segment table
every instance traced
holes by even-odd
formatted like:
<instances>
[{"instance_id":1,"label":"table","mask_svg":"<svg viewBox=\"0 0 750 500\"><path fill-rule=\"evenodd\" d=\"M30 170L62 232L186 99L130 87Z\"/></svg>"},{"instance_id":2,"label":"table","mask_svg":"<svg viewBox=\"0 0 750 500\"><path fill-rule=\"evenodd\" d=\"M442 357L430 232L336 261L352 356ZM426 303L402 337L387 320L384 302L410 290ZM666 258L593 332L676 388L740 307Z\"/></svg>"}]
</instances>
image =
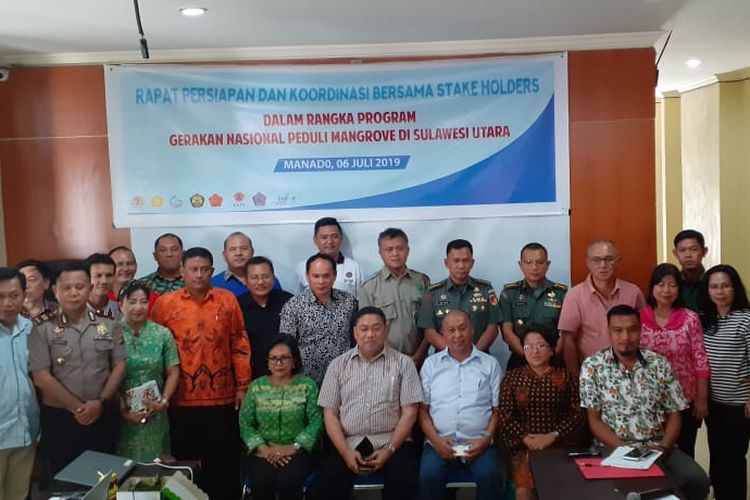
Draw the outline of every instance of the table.
<instances>
[{"instance_id":1,"label":"table","mask_svg":"<svg viewBox=\"0 0 750 500\"><path fill-rule=\"evenodd\" d=\"M572 499L581 500L621 500L627 498L628 493L634 491L641 491L657 488L672 488L677 491L676 485L668 476L647 478L619 479L603 479L589 480L585 479L572 459L566 456L566 450L558 448L551 448L544 450L530 452L530 465L537 491L538 499L543 500ZM609 452L605 451L602 456L607 456Z\"/></svg>"}]
</instances>

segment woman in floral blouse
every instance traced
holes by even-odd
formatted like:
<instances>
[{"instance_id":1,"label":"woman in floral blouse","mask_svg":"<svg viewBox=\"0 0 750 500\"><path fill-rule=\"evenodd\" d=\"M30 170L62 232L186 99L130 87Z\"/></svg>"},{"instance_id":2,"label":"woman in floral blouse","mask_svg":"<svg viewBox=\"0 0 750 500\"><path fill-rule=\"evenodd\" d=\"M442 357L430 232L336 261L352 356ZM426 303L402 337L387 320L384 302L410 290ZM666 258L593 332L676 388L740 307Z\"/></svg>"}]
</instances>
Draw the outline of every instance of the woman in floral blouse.
<instances>
[{"instance_id":1,"label":"woman in floral blouse","mask_svg":"<svg viewBox=\"0 0 750 500\"><path fill-rule=\"evenodd\" d=\"M554 335L545 327L530 324L521 340L527 365L510 370L502 381L500 392L500 409L498 427L500 436L511 456L511 471L516 490L516 499L521 500L535 498L535 488L529 465L528 450L539 450L554 446L564 447L579 444L585 437L586 424L579 402L578 379L563 368L550 364L554 354Z\"/></svg>"},{"instance_id":2,"label":"woman in floral blouse","mask_svg":"<svg viewBox=\"0 0 750 500\"><path fill-rule=\"evenodd\" d=\"M254 380L247 391L239 416L240 433L249 455L249 471L253 498L261 500L278 498L282 500L302 498L304 482L313 467L313 458L311 453L322 430L322 411L317 405L318 389L313 379L300 374L302 363L299 348L295 339L288 335L282 335L270 348L266 356L270 374Z\"/></svg>"},{"instance_id":3,"label":"woman in floral blouse","mask_svg":"<svg viewBox=\"0 0 750 500\"><path fill-rule=\"evenodd\" d=\"M650 349L667 358L674 374L680 385L690 407L682 412L682 425L676 445L685 453L694 458L696 436L702 420L706 417L708 407L709 367L708 359L703 340L703 330L697 314L682 306L682 295L683 281L680 271L672 264L665 263L657 266L652 273L649 285L647 304L640 312L642 327L640 346Z\"/></svg>"}]
</instances>

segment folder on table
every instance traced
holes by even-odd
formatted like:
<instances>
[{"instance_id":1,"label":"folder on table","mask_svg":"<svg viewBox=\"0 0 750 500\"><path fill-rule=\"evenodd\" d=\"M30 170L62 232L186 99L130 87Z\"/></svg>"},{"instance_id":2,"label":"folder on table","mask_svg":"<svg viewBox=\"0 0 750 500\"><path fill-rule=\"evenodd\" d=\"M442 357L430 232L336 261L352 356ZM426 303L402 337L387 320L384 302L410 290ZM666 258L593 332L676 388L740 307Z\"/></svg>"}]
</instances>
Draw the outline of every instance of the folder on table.
<instances>
[{"instance_id":1,"label":"folder on table","mask_svg":"<svg viewBox=\"0 0 750 500\"><path fill-rule=\"evenodd\" d=\"M661 468L656 464L645 470L633 469L628 469L601 465L602 458L580 458L574 460L585 479L609 479L632 478L657 477L663 477L665 474Z\"/></svg>"}]
</instances>

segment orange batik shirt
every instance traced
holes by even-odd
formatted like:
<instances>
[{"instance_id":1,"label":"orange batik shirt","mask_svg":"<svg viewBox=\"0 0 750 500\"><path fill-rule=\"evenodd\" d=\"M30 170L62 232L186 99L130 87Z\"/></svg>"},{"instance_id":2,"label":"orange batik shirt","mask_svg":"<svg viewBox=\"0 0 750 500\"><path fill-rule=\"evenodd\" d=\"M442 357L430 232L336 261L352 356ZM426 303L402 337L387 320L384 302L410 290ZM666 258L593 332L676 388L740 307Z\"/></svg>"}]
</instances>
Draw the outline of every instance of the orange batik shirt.
<instances>
[{"instance_id":1,"label":"orange batik shirt","mask_svg":"<svg viewBox=\"0 0 750 500\"><path fill-rule=\"evenodd\" d=\"M203 301L199 303L190 296L185 288L162 295L155 303L152 312L152 319L170 330L174 336L180 357L180 383L171 403L176 406L215 406L233 404L237 390L246 390L251 379L250 348L240 307L234 295L229 291L212 287Z\"/></svg>"}]
</instances>

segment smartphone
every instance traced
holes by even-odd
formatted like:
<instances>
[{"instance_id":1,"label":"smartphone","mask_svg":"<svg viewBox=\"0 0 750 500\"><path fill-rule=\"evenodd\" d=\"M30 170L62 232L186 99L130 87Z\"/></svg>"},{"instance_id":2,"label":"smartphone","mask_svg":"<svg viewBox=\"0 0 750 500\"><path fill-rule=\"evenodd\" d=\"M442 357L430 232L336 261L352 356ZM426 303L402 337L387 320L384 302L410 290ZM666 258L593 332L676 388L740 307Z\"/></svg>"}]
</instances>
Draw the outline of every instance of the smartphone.
<instances>
[{"instance_id":1,"label":"smartphone","mask_svg":"<svg viewBox=\"0 0 750 500\"><path fill-rule=\"evenodd\" d=\"M658 452L650 449L641 449L635 448L623 456L623 459L637 461L646 460Z\"/></svg>"}]
</instances>

